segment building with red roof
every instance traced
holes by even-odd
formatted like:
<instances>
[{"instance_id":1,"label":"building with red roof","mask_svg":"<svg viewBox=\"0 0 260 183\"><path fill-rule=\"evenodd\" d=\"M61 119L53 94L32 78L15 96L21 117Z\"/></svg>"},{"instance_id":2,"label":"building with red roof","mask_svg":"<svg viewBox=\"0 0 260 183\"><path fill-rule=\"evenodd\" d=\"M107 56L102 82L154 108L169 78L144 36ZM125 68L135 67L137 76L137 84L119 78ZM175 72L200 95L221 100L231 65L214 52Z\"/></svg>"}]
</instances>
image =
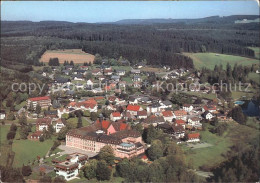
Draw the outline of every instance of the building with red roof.
<instances>
[{"instance_id":1,"label":"building with red roof","mask_svg":"<svg viewBox=\"0 0 260 183\"><path fill-rule=\"evenodd\" d=\"M43 134L43 132L41 131L37 131L28 136L28 139L33 140L39 140L39 139Z\"/></svg>"},{"instance_id":2,"label":"building with red roof","mask_svg":"<svg viewBox=\"0 0 260 183\"><path fill-rule=\"evenodd\" d=\"M116 157L125 158L131 158L137 156L141 154L145 151L141 135L140 133L134 130L131 130L131 126L125 123L121 122L111 122L106 120L98 119L94 124L84 127L77 129L71 129L66 135L66 146L77 148L82 150L91 151L95 153L98 153L102 147L106 145L110 145L113 149Z\"/></svg>"},{"instance_id":3,"label":"building with red roof","mask_svg":"<svg viewBox=\"0 0 260 183\"><path fill-rule=\"evenodd\" d=\"M122 117L120 113L121 112L112 112L110 115L110 120L112 121L116 121L121 119Z\"/></svg>"},{"instance_id":4,"label":"building with red roof","mask_svg":"<svg viewBox=\"0 0 260 183\"><path fill-rule=\"evenodd\" d=\"M167 111L163 111L162 114L163 117L165 121L172 122L172 121L174 117L173 112L169 110L165 110Z\"/></svg>"},{"instance_id":5,"label":"building with red roof","mask_svg":"<svg viewBox=\"0 0 260 183\"><path fill-rule=\"evenodd\" d=\"M51 100L49 96L42 96L44 97L39 97L29 98L27 101L27 109L29 109L32 104L34 110L35 110L37 105L38 103L41 107L42 108L49 108L47 107L51 106Z\"/></svg>"},{"instance_id":6,"label":"building with red roof","mask_svg":"<svg viewBox=\"0 0 260 183\"><path fill-rule=\"evenodd\" d=\"M143 110L141 106L137 105L135 105L129 104L126 109L128 113L129 111L131 115L137 116L137 112L140 111L142 111Z\"/></svg>"},{"instance_id":7,"label":"building with red roof","mask_svg":"<svg viewBox=\"0 0 260 183\"><path fill-rule=\"evenodd\" d=\"M187 135L188 140L186 141L189 142L199 142L200 140L200 134L198 133L191 133Z\"/></svg>"},{"instance_id":8,"label":"building with red roof","mask_svg":"<svg viewBox=\"0 0 260 183\"><path fill-rule=\"evenodd\" d=\"M177 110L175 111L174 112L174 118L179 119L185 120L186 122L187 116L187 112L184 110Z\"/></svg>"}]
</instances>

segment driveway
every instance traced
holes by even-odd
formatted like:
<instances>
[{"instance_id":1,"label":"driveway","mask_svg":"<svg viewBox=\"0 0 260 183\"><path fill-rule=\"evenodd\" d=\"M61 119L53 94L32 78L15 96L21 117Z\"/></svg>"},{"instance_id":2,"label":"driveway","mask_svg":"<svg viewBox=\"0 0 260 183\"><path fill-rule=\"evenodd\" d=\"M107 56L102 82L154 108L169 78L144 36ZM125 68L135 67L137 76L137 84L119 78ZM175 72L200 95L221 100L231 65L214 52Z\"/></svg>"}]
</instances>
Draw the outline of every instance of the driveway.
<instances>
[{"instance_id":1,"label":"driveway","mask_svg":"<svg viewBox=\"0 0 260 183\"><path fill-rule=\"evenodd\" d=\"M79 149L71 147L66 146L64 145L60 145L58 148L64 151L60 152L60 155L69 154L76 153L80 153L88 155L89 158L96 156L98 153L95 153L90 151L86 151Z\"/></svg>"}]
</instances>

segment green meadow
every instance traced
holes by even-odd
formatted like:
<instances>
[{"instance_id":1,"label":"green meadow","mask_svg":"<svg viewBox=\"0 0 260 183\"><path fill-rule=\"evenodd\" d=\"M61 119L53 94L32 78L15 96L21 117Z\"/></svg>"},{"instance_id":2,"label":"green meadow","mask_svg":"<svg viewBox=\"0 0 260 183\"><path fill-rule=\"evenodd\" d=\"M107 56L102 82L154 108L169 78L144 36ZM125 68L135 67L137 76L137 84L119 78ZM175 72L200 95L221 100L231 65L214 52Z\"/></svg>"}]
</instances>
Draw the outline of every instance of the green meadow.
<instances>
[{"instance_id":1,"label":"green meadow","mask_svg":"<svg viewBox=\"0 0 260 183\"><path fill-rule=\"evenodd\" d=\"M215 65L219 65L222 64L224 69L226 68L227 63L228 63L232 66L233 66L237 63L239 65L247 65L251 66L253 64L259 64L259 60L257 59L248 58L239 56L228 55L224 54L208 53L182 53L187 56L188 56L193 59L193 61L195 68L200 69L203 67L205 67L213 70L215 66Z\"/></svg>"}]
</instances>

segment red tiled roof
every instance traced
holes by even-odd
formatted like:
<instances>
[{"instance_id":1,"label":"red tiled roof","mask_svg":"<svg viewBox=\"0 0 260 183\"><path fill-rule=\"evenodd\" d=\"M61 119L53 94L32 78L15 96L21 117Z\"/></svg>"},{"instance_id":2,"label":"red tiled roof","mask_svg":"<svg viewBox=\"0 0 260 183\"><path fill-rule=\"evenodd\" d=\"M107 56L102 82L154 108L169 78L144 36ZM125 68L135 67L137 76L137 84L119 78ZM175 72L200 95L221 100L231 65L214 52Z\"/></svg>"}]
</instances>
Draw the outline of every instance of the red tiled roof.
<instances>
[{"instance_id":1,"label":"red tiled roof","mask_svg":"<svg viewBox=\"0 0 260 183\"><path fill-rule=\"evenodd\" d=\"M114 117L121 117L121 114L118 112L113 112L112 115Z\"/></svg>"},{"instance_id":2,"label":"red tiled roof","mask_svg":"<svg viewBox=\"0 0 260 183\"><path fill-rule=\"evenodd\" d=\"M31 133L31 137L38 137L42 135L44 133L40 131L38 131L34 132L32 135Z\"/></svg>"},{"instance_id":3,"label":"red tiled roof","mask_svg":"<svg viewBox=\"0 0 260 183\"><path fill-rule=\"evenodd\" d=\"M45 97L41 97L29 98L29 100L34 101L47 100L51 99L50 98L49 96L43 96Z\"/></svg>"},{"instance_id":4,"label":"red tiled roof","mask_svg":"<svg viewBox=\"0 0 260 183\"><path fill-rule=\"evenodd\" d=\"M190 133L192 134L188 134L188 139L199 138L200 136L200 134L198 133Z\"/></svg>"},{"instance_id":5,"label":"red tiled roof","mask_svg":"<svg viewBox=\"0 0 260 183\"><path fill-rule=\"evenodd\" d=\"M76 104L76 102L71 102L67 105L70 106L75 106Z\"/></svg>"},{"instance_id":6,"label":"red tiled roof","mask_svg":"<svg viewBox=\"0 0 260 183\"><path fill-rule=\"evenodd\" d=\"M107 128L108 130L108 126L109 127L111 123L109 121L103 120L102 120L101 124L101 128L106 130ZM100 124L100 122L101 121L97 120L97 124Z\"/></svg>"},{"instance_id":7,"label":"red tiled roof","mask_svg":"<svg viewBox=\"0 0 260 183\"><path fill-rule=\"evenodd\" d=\"M138 111L137 114L139 116L147 116L147 111L145 110L141 111Z\"/></svg>"},{"instance_id":8,"label":"red tiled roof","mask_svg":"<svg viewBox=\"0 0 260 183\"><path fill-rule=\"evenodd\" d=\"M121 123L120 126L120 131L123 130L124 130L129 126L125 123Z\"/></svg>"},{"instance_id":9,"label":"red tiled roof","mask_svg":"<svg viewBox=\"0 0 260 183\"><path fill-rule=\"evenodd\" d=\"M127 107L127 110L134 111L139 111L140 110L140 106L138 105L133 105L129 104Z\"/></svg>"},{"instance_id":10,"label":"red tiled roof","mask_svg":"<svg viewBox=\"0 0 260 183\"><path fill-rule=\"evenodd\" d=\"M162 113L164 117L169 117L173 116L173 115L172 111L163 111Z\"/></svg>"},{"instance_id":11,"label":"red tiled roof","mask_svg":"<svg viewBox=\"0 0 260 183\"><path fill-rule=\"evenodd\" d=\"M176 110L178 111L174 111L175 116L182 116L187 115L187 112L184 110Z\"/></svg>"},{"instance_id":12,"label":"red tiled roof","mask_svg":"<svg viewBox=\"0 0 260 183\"><path fill-rule=\"evenodd\" d=\"M176 120L176 124L180 125L181 124L185 124L185 121L183 120Z\"/></svg>"},{"instance_id":13,"label":"red tiled roof","mask_svg":"<svg viewBox=\"0 0 260 183\"><path fill-rule=\"evenodd\" d=\"M100 96L96 97L95 96L95 100L101 100L105 98L101 96Z\"/></svg>"}]
</instances>

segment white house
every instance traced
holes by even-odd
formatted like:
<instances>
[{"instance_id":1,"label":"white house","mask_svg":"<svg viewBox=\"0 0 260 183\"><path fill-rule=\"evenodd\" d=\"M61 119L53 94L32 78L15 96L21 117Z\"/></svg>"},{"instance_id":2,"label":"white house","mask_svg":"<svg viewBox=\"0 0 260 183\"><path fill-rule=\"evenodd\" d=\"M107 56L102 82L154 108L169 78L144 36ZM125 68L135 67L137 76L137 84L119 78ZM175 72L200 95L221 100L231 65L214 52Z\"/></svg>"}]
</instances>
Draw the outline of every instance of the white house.
<instances>
[{"instance_id":1,"label":"white house","mask_svg":"<svg viewBox=\"0 0 260 183\"><path fill-rule=\"evenodd\" d=\"M121 119L122 117L120 113L121 112L112 112L110 115L111 122L112 121L116 121Z\"/></svg>"},{"instance_id":2,"label":"white house","mask_svg":"<svg viewBox=\"0 0 260 183\"><path fill-rule=\"evenodd\" d=\"M185 110L187 112L191 112L193 110L193 106L190 104L184 104L182 108L184 109L182 110Z\"/></svg>"},{"instance_id":3,"label":"white house","mask_svg":"<svg viewBox=\"0 0 260 183\"><path fill-rule=\"evenodd\" d=\"M54 126L56 133L60 133L59 132L63 127L65 127L66 123L66 120L62 118L62 119L57 120L55 125Z\"/></svg>"},{"instance_id":4,"label":"white house","mask_svg":"<svg viewBox=\"0 0 260 183\"><path fill-rule=\"evenodd\" d=\"M44 129L48 130L49 125L52 125L52 121L51 118L38 118L36 122L36 131L43 131Z\"/></svg>"},{"instance_id":5,"label":"white house","mask_svg":"<svg viewBox=\"0 0 260 183\"><path fill-rule=\"evenodd\" d=\"M214 117L209 111L207 111L202 114L202 115L205 119L210 120Z\"/></svg>"},{"instance_id":6,"label":"white house","mask_svg":"<svg viewBox=\"0 0 260 183\"><path fill-rule=\"evenodd\" d=\"M68 181L69 181L75 178L76 178L79 173L79 169L83 166L84 166L87 160L88 160L88 156L83 154L77 153L73 153L68 156L66 161L61 162L53 160L54 163L58 162L55 166L54 170L58 176L63 176L67 182Z\"/></svg>"},{"instance_id":7,"label":"white house","mask_svg":"<svg viewBox=\"0 0 260 183\"><path fill-rule=\"evenodd\" d=\"M124 76L125 74L125 70L116 70L116 74L119 76Z\"/></svg>"},{"instance_id":8,"label":"white house","mask_svg":"<svg viewBox=\"0 0 260 183\"><path fill-rule=\"evenodd\" d=\"M202 126L202 124L200 122L200 118L196 117L191 117L193 118L189 118L188 121L188 125L189 125L196 128L201 128Z\"/></svg>"},{"instance_id":9,"label":"white house","mask_svg":"<svg viewBox=\"0 0 260 183\"><path fill-rule=\"evenodd\" d=\"M0 119L2 119L0 120L5 119L6 115L5 111L0 111Z\"/></svg>"},{"instance_id":10,"label":"white house","mask_svg":"<svg viewBox=\"0 0 260 183\"><path fill-rule=\"evenodd\" d=\"M200 140L200 134L198 133L190 133L192 134L188 134L188 140L185 142L199 142Z\"/></svg>"},{"instance_id":11,"label":"white house","mask_svg":"<svg viewBox=\"0 0 260 183\"><path fill-rule=\"evenodd\" d=\"M141 106L137 105L132 105L130 103L127 107L127 112L131 112L130 113L132 116L136 116L138 111L142 111L143 110Z\"/></svg>"},{"instance_id":12,"label":"white house","mask_svg":"<svg viewBox=\"0 0 260 183\"><path fill-rule=\"evenodd\" d=\"M64 113L69 114L69 110L65 108L61 108L57 110L57 114L59 118L61 118L63 114L66 114Z\"/></svg>"},{"instance_id":13,"label":"white house","mask_svg":"<svg viewBox=\"0 0 260 183\"><path fill-rule=\"evenodd\" d=\"M89 79L88 81L87 79L86 86L86 87L91 88L93 88L93 84L95 83L91 82L93 81Z\"/></svg>"},{"instance_id":14,"label":"white house","mask_svg":"<svg viewBox=\"0 0 260 183\"><path fill-rule=\"evenodd\" d=\"M172 122L173 118L174 118L173 113L172 111L166 110L168 111L164 111L163 110L162 115L165 121Z\"/></svg>"},{"instance_id":15,"label":"white house","mask_svg":"<svg viewBox=\"0 0 260 183\"><path fill-rule=\"evenodd\" d=\"M158 103L154 103L148 106L147 107L147 111L149 114L152 113L157 113L161 112L162 109L160 104Z\"/></svg>"}]
</instances>

